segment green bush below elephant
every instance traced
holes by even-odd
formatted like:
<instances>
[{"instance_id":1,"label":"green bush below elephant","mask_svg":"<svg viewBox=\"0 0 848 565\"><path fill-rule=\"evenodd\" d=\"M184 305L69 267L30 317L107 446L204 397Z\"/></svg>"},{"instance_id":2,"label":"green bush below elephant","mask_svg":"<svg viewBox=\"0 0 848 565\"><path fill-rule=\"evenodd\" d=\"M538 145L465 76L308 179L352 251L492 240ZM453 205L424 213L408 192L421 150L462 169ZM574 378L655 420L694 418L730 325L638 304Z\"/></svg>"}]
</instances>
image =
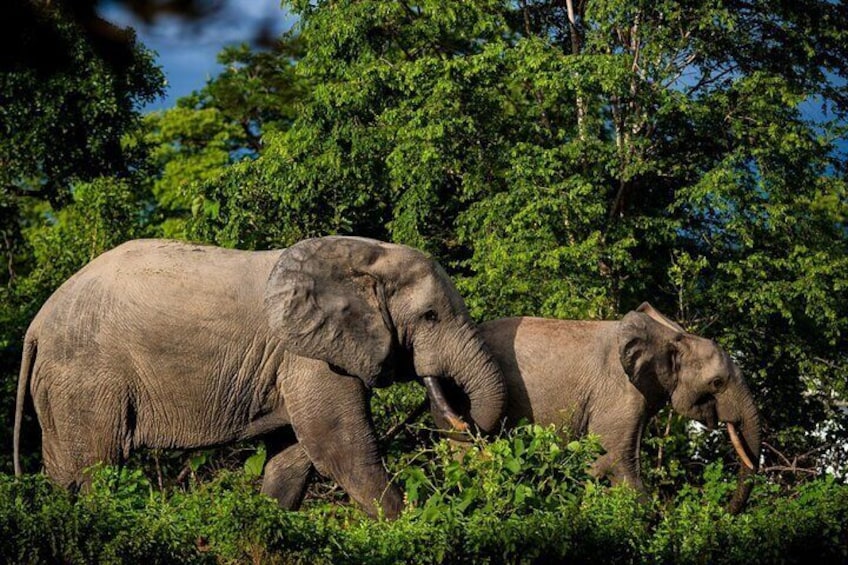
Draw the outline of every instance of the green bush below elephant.
<instances>
[{"instance_id":1,"label":"green bush below elephant","mask_svg":"<svg viewBox=\"0 0 848 565\"><path fill-rule=\"evenodd\" d=\"M557 561L623 563L756 563L845 562L848 558L848 487L827 478L812 480L787 493L765 483L755 489L747 512L731 517L723 508L734 487L735 476L716 463L705 470L703 484L684 487L671 502L642 502L632 489L607 487L589 478L585 466L597 453L597 442L591 438L562 445L551 427L522 426L489 443L478 441L466 452L458 452L446 439L425 451L397 459L390 465L409 493L406 510L396 522L372 521L352 505L314 501L302 512L287 512L259 493L257 479L244 472L221 471L214 480L185 490L160 492L140 471L103 467L93 469L92 489L76 498L52 486L39 475L18 479L0 474L0 562L147 563L525 563Z\"/></svg>"}]
</instances>

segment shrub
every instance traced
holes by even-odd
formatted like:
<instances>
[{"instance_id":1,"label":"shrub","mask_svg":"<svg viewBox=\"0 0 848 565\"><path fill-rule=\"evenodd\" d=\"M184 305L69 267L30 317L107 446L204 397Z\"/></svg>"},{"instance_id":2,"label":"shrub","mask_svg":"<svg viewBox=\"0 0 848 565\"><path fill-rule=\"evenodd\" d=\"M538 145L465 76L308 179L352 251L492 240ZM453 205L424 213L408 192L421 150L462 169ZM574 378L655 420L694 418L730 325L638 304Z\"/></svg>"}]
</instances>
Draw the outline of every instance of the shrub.
<instances>
[{"instance_id":1,"label":"shrub","mask_svg":"<svg viewBox=\"0 0 848 565\"><path fill-rule=\"evenodd\" d=\"M786 492L760 478L748 511L735 517L723 510L736 480L717 463L704 470L705 484L685 486L671 502L650 502L629 488L604 486L587 476L588 463L598 454L598 443L592 438L562 444L553 428L522 426L490 442L475 439L463 449L445 439L424 450L402 456L392 463L398 481L406 488L408 506L396 522L372 521L353 506L321 503L300 512L287 512L258 492L255 475L245 472L222 471L211 481L164 493L154 488L140 470L98 467L91 470L91 488L75 497L40 476L14 478L0 474L0 562L9 563L420 563L537 563L566 561L580 563L753 563L848 562L848 486L827 478L814 480Z\"/></svg>"},{"instance_id":2,"label":"shrub","mask_svg":"<svg viewBox=\"0 0 848 565\"><path fill-rule=\"evenodd\" d=\"M528 514L534 511L554 509L574 505L579 498L585 484L591 481L587 471L589 462L601 451L596 437L570 442L563 447L554 427L519 426L490 442L475 437L468 446L445 440L436 444L432 450L419 452L405 461L399 475L414 514L428 521L443 521L478 510L499 517ZM420 466L413 464L416 460L422 460Z\"/></svg>"}]
</instances>

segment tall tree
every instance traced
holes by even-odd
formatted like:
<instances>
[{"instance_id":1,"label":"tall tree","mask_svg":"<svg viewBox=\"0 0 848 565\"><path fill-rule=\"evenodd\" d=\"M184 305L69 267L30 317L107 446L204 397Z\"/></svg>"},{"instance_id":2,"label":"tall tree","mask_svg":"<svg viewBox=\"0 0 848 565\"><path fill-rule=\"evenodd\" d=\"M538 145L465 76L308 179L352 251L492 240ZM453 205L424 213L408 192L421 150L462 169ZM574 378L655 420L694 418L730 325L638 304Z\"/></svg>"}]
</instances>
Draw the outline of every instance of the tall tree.
<instances>
[{"instance_id":1,"label":"tall tree","mask_svg":"<svg viewBox=\"0 0 848 565\"><path fill-rule=\"evenodd\" d=\"M0 381L4 390L0 423L4 443L11 434L11 401L17 376L23 332L32 316L50 292L79 267L106 248L138 232L143 200L148 199L142 185L134 180L147 166L142 146L126 142L126 135L140 125L139 105L162 93L164 81L149 52L138 45L131 30L99 27L106 35L94 40L77 25L76 20L51 3L14 0L4 13L4 29L0 46L0 251L3 258L0 274Z\"/></svg>"},{"instance_id":2,"label":"tall tree","mask_svg":"<svg viewBox=\"0 0 848 565\"><path fill-rule=\"evenodd\" d=\"M144 164L144 154L121 143L124 134L139 124L138 106L160 94L164 83L162 75L153 64L151 54L135 45L132 31L114 29L124 40L124 49L105 50L103 45L90 44L80 29L58 9L46 3L16 1L11 3L0 53L0 164L0 207L4 212L2 247L6 266L0 273L0 284L7 285L18 273L18 264L26 261L26 253L19 253L22 243L21 230L33 217L28 211L39 202L48 202L55 211L71 201L73 182L88 181L104 175L125 177Z\"/></svg>"},{"instance_id":3,"label":"tall tree","mask_svg":"<svg viewBox=\"0 0 848 565\"><path fill-rule=\"evenodd\" d=\"M253 52L246 45L225 48L217 58L225 68L221 74L207 82L204 88L178 101L175 107L146 116L144 143L152 147L151 162L156 171L153 190L161 223L161 233L166 236L183 237L190 235L197 239L216 239L200 229L187 233L186 221L194 214L203 218L216 218L221 214L218 203L203 196L197 189L198 184L215 179L231 165L245 159L256 159L264 149L264 137L287 130L295 118L297 105L307 92L307 82L295 75L295 64L303 52L298 36L285 34L268 49Z\"/></svg>"},{"instance_id":4,"label":"tall tree","mask_svg":"<svg viewBox=\"0 0 848 565\"><path fill-rule=\"evenodd\" d=\"M316 85L288 131L266 137L261 155L200 186L201 197L216 213L194 216L196 233L232 245L267 246L330 231L389 237L427 249L450 265L478 318L520 314L599 318L618 315L647 298L697 331L719 338L752 377L776 449L805 450L823 441L810 431L826 424L828 433L845 440L846 415L836 408L845 398L847 316L845 135L848 44L845 2L626 2L616 0L421 2L367 1L293 2L306 52L296 71Z\"/></svg>"}]
</instances>

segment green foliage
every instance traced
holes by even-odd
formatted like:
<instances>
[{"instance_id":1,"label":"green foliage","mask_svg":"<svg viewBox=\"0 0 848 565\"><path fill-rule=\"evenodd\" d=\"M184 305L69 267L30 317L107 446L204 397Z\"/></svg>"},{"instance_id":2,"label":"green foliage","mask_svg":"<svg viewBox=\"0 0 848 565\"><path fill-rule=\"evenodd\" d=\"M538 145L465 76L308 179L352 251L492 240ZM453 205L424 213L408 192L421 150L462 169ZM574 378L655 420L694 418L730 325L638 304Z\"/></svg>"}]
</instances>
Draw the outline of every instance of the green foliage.
<instances>
[{"instance_id":1,"label":"green foliage","mask_svg":"<svg viewBox=\"0 0 848 565\"><path fill-rule=\"evenodd\" d=\"M375 429L384 432L400 424L422 404L426 399L425 389L417 383L411 382L407 383L398 383L390 387L375 389L371 400L371 408L374 419Z\"/></svg>"},{"instance_id":2,"label":"green foliage","mask_svg":"<svg viewBox=\"0 0 848 565\"><path fill-rule=\"evenodd\" d=\"M219 56L219 62L227 68L201 90L180 100L174 108L146 116L143 143L151 148L151 164L160 172L152 187L158 212L162 215L160 233L166 237L185 238L189 236L206 241L221 240L199 229L190 230L185 223L193 216L200 221L218 219L225 211L221 209L221 198L206 194L199 186L216 180L233 164L244 159L257 157L264 148L263 136L288 129L296 115L296 104L304 95L308 83L294 75L295 63L302 51L298 37L283 37L268 51L254 52L243 46L226 48ZM250 247L243 241L227 242L231 246ZM250 200L259 201L271 199L253 194Z\"/></svg>"},{"instance_id":3,"label":"green foliage","mask_svg":"<svg viewBox=\"0 0 848 565\"><path fill-rule=\"evenodd\" d=\"M124 51L110 58L87 40L81 30L63 14L61 6L39 3L13 2L8 14L6 42L0 63L0 159L3 163L0 173L1 194L7 198L33 195L57 203L68 202L70 181L90 180L100 175L124 175L129 168L142 163L145 156L121 145L121 137L139 123L135 105L151 100L161 94L164 82L161 72L153 64L152 53L136 43L132 30L114 30L124 41Z\"/></svg>"},{"instance_id":4,"label":"green foliage","mask_svg":"<svg viewBox=\"0 0 848 565\"><path fill-rule=\"evenodd\" d=\"M555 429L535 425L525 428L519 427L489 443L477 438L469 445L454 445L444 440L435 446L433 456L424 461L423 468L409 465L402 470L399 477L409 501L425 521L452 521L465 514L478 510L496 516L521 516L544 510L573 505L577 497L573 492L588 479L587 466L599 453L599 445L593 440L581 442L574 441L560 448Z\"/></svg>"},{"instance_id":5,"label":"green foliage","mask_svg":"<svg viewBox=\"0 0 848 565\"><path fill-rule=\"evenodd\" d=\"M757 489L748 512L734 517L722 510L734 482L717 464L708 469L703 487L686 487L668 505L645 504L630 488L606 488L586 479L586 462L598 447L592 440L560 444L554 431L527 425L488 444L475 440L468 451L459 452L445 440L434 448L445 464L428 463L424 451L400 464L400 474L409 483L423 476L417 497L396 522L374 521L350 507L323 504L298 513L281 510L273 500L260 495L252 478L243 473L220 472L215 479L184 491L158 492L139 471L98 466L90 471L91 487L75 498L39 476L17 479L0 474L0 561L20 563L62 562L245 563L535 563L556 561L622 563L768 563L841 562L848 558L848 487L829 479L813 480L786 493L776 486ZM476 490L471 504L464 504L465 490ZM550 472L539 471L539 465L562 466ZM529 496L515 497L526 488Z\"/></svg>"},{"instance_id":6,"label":"green foliage","mask_svg":"<svg viewBox=\"0 0 848 565\"><path fill-rule=\"evenodd\" d=\"M733 488L718 466L712 466L705 474L707 480L702 489L684 487L658 523L648 550L658 561L688 563L799 563L814 559L826 562L841 562L848 558L846 527L848 509L845 486L828 479L805 483L789 496L780 496L777 488L760 488L753 499L751 508L744 514L733 518L722 509L720 502Z\"/></svg>"},{"instance_id":7,"label":"green foliage","mask_svg":"<svg viewBox=\"0 0 848 565\"><path fill-rule=\"evenodd\" d=\"M41 477L13 480L4 476L0 486L5 501L0 518L0 530L3 536L1 561L24 563L67 562L130 562L140 559L151 559L159 564L191 558L194 553L189 532L180 528L181 517L169 512L165 504L152 495L139 473L126 473L111 468L95 472L92 493L75 501L68 493L55 488Z\"/></svg>"},{"instance_id":8,"label":"green foliage","mask_svg":"<svg viewBox=\"0 0 848 565\"><path fill-rule=\"evenodd\" d=\"M40 305L62 281L101 251L139 233L149 199L137 181L147 168L145 147L130 142L128 135L140 125L138 106L162 93L164 80L149 51L136 42L133 30L119 30L102 21L103 31L115 44L96 43L62 12L62 3L13 1L6 10L0 56L0 257L0 391L0 440L7 446L11 440L12 403L24 331ZM5 452L0 461L5 468L10 462ZM32 453L33 447L25 443L25 452Z\"/></svg>"},{"instance_id":9,"label":"green foliage","mask_svg":"<svg viewBox=\"0 0 848 565\"><path fill-rule=\"evenodd\" d=\"M256 478L261 476L267 459L267 454L264 445L260 445L256 452L245 461L244 467L244 471L247 476Z\"/></svg>"},{"instance_id":10,"label":"green foliage","mask_svg":"<svg viewBox=\"0 0 848 565\"><path fill-rule=\"evenodd\" d=\"M228 123L240 125L242 132L242 150L257 152L261 150L263 134L273 131L285 131L297 117L298 105L309 90L309 83L298 77L295 70L297 61L303 56L303 45L296 35L287 34L276 40L269 49L254 52L245 45L225 47L218 57L218 62L225 67L224 71L212 80L197 94L180 101L180 105L187 107L194 103L200 108L216 108L223 114Z\"/></svg>"},{"instance_id":11,"label":"green foliage","mask_svg":"<svg viewBox=\"0 0 848 565\"><path fill-rule=\"evenodd\" d=\"M194 209L196 198L193 192L193 184L207 180L221 174L225 167L233 162L231 158L233 138L239 139L239 131L236 126L225 122L222 114L217 108L193 109L178 106L163 112L151 114L146 117L146 129L145 142L152 146L151 159L161 170L160 176L153 184L152 191L160 211L166 218L162 223L162 235L166 237L184 237L186 216Z\"/></svg>"}]
</instances>

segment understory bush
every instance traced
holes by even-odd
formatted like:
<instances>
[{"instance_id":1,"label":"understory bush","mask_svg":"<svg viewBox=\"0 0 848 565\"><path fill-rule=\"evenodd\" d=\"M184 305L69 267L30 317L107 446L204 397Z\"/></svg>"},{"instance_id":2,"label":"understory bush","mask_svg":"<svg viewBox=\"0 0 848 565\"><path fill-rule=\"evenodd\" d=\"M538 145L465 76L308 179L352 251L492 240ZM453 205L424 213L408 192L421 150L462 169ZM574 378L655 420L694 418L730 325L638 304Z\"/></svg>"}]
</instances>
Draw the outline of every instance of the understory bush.
<instances>
[{"instance_id":1,"label":"understory bush","mask_svg":"<svg viewBox=\"0 0 848 565\"><path fill-rule=\"evenodd\" d=\"M396 522L372 521L353 506L337 502L313 502L300 512L285 511L260 493L254 473L222 471L211 481L162 492L139 469L104 467L91 469L91 487L76 496L54 486L41 476L13 477L0 474L0 562L7 563L420 563L537 563L554 561L622 563L753 563L848 562L848 487L829 478L814 479L787 491L760 479L746 513L731 517L723 508L733 489L734 477L717 463L706 468L703 484L684 487L672 501L647 500L628 488L607 486L590 478L586 466L600 450L594 437L572 442L559 442L554 429L525 425L490 442L475 440L461 446L447 440L392 461L391 468L407 495L407 509Z\"/></svg>"}]
</instances>

